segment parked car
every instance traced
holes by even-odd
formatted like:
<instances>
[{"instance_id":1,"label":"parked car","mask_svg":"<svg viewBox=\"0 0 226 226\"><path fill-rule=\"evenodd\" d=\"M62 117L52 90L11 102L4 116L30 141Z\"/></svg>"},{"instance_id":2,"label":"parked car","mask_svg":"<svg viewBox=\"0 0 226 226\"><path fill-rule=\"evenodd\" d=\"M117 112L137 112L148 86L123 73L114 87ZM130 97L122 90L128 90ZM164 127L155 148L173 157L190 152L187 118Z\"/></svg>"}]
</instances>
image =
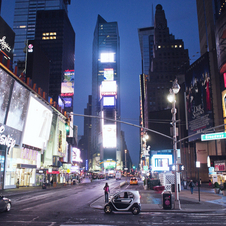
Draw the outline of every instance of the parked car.
<instances>
[{"instance_id":1,"label":"parked car","mask_svg":"<svg viewBox=\"0 0 226 226\"><path fill-rule=\"evenodd\" d=\"M138 179L136 177L132 177L131 179L130 177L130 185L138 185Z\"/></svg>"},{"instance_id":2,"label":"parked car","mask_svg":"<svg viewBox=\"0 0 226 226\"><path fill-rule=\"evenodd\" d=\"M0 198L0 211L4 211L9 212L11 209L12 203L11 205L11 200L1 195Z\"/></svg>"},{"instance_id":3,"label":"parked car","mask_svg":"<svg viewBox=\"0 0 226 226\"><path fill-rule=\"evenodd\" d=\"M127 211L131 212L135 215L139 214L141 209L140 196L139 191L128 190L124 190L114 194L115 195L111 196L109 201L104 207L104 211L107 215L108 214L112 213L112 211L118 211L123 212Z\"/></svg>"}]
</instances>

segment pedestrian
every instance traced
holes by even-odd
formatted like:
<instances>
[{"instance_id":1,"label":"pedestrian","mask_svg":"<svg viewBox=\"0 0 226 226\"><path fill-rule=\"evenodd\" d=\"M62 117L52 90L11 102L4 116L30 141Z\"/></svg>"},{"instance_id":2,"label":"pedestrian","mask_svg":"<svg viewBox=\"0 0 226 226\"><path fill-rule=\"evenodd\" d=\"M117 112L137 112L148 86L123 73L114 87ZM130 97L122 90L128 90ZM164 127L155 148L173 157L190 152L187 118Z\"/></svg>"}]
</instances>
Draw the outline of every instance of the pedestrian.
<instances>
[{"instance_id":1,"label":"pedestrian","mask_svg":"<svg viewBox=\"0 0 226 226\"><path fill-rule=\"evenodd\" d=\"M108 201L108 195L110 191L108 183L106 183L103 189L105 194L105 203L109 202Z\"/></svg>"},{"instance_id":2,"label":"pedestrian","mask_svg":"<svg viewBox=\"0 0 226 226\"><path fill-rule=\"evenodd\" d=\"M190 180L189 186L191 191L191 194L193 194L193 189L195 186L194 182L192 181L194 180Z\"/></svg>"}]
</instances>

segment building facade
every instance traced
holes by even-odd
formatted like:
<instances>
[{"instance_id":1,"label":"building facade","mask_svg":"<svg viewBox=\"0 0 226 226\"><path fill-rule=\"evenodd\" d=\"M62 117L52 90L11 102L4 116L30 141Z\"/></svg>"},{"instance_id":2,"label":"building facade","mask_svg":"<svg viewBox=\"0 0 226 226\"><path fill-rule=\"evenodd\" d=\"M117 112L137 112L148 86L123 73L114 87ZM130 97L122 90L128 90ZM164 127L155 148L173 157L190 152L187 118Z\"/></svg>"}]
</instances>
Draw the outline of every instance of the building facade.
<instances>
[{"instance_id":1,"label":"building facade","mask_svg":"<svg viewBox=\"0 0 226 226\"><path fill-rule=\"evenodd\" d=\"M120 41L117 22L108 22L99 15L98 16L94 33L93 46L92 73L92 115L101 117L102 119L93 118L92 121L91 137L92 149L93 169L101 170L100 161L111 159L121 168L121 155L120 124L110 120L116 120L120 118L120 61ZM107 120L105 118L111 119Z\"/></svg>"}]
</instances>

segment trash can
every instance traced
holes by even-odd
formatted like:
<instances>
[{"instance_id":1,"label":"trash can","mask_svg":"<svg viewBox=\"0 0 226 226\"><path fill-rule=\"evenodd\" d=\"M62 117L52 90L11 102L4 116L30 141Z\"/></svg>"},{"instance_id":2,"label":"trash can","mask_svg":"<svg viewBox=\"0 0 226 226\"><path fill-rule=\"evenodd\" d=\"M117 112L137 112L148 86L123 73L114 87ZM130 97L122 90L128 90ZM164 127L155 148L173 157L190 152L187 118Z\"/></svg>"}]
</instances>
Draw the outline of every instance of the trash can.
<instances>
[{"instance_id":1,"label":"trash can","mask_svg":"<svg viewBox=\"0 0 226 226\"><path fill-rule=\"evenodd\" d=\"M163 209L172 209L172 193L169 191L165 191L162 193L163 195L162 199L163 197Z\"/></svg>"}]
</instances>

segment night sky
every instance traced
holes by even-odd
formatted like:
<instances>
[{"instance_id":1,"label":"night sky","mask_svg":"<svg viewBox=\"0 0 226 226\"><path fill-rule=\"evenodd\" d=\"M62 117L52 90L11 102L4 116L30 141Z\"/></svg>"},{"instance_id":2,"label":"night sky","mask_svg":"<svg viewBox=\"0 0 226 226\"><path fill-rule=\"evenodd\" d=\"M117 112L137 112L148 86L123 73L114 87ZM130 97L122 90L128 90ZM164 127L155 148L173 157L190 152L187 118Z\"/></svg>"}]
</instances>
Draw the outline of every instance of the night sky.
<instances>
[{"instance_id":1,"label":"night sky","mask_svg":"<svg viewBox=\"0 0 226 226\"><path fill-rule=\"evenodd\" d=\"M99 14L108 22L118 21L120 40L120 50L121 102L121 120L139 125L139 75L141 72L141 57L138 36L138 28L148 27L153 25L152 5L155 15L155 8L157 4L161 4L165 13L170 33L174 34L176 39L183 39L185 48L189 51L190 60L191 65L200 55L196 4L195 0L185 1L181 0L92 0L71 0L71 5L69 5L69 18L76 34L75 53L75 88L74 113L83 114L87 104L88 99L88 95L91 95L92 74L92 46L93 36L98 14ZM130 153L133 162L137 167L139 159L140 141L138 128L123 124L121 128L125 133L125 137L128 149ZM2 10L1 15L6 22L13 28L13 21L15 0L2 0ZM75 125L78 125L78 134L83 135L83 117L75 117Z\"/></svg>"}]
</instances>

